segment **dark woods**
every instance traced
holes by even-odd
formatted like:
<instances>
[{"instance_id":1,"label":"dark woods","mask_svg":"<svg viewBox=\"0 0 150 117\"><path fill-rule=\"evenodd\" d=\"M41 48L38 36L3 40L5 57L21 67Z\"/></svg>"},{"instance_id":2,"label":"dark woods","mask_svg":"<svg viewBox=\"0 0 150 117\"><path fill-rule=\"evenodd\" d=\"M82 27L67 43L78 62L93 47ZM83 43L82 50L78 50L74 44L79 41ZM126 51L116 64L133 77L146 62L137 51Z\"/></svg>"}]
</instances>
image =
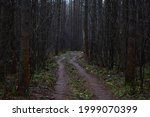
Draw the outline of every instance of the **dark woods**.
<instances>
[{"instance_id":1,"label":"dark woods","mask_svg":"<svg viewBox=\"0 0 150 117\"><path fill-rule=\"evenodd\" d=\"M101 67L105 67L109 69L117 68L118 71L124 72L125 78L125 83L130 85L134 92L137 78L140 79L141 92L143 90L144 78L144 67L149 66L150 60L150 12L150 0L0 0L0 82L5 82L10 74L16 74L17 84L17 91L22 95L27 94L31 75L40 68L44 67L49 54L53 53L57 55L60 51L75 50L79 50L84 49L87 60Z\"/></svg>"},{"instance_id":2,"label":"dark woods","mask_svg":"<svg viewBox=\"0 0 150 117\"><path fill-rule=\"evenodd\" d=\"M73 2L68 3L64 0L5 0L0 0L0 81L5 81L9 75L13 74L17 74L18 83L17 90L22 95L28 92L30 77L35 71L44 67L46 61L49 53L54 53L58 54L59 51L72 50L80 50L82 45L82 35L81 37L82 31L81 29L82 25L77 24L81 22L81 14L79 14L81 10L79 3ZM79 6L75 7L75 4Z\"/></svg>"},{"instance_id":3,"label":"dark woods","mask_svg":"<svg viewBox=\"0 0 150 117\"><path fill-rule=\"evenodd\" d=\"M149 0L85 0L84 11L84 32L85 36L84 37L85 49L86 57L91 61L97 65L108 68L109 70L116 69L120 71L124 72L125 78L125 83L130 86L131 86L132 91L130 92L134 93L135 89L135 85L140 85L141 91L143 91L144 79L144 67L149 66L150 60L150 37L149 33L150 29L150 4ZM140 83L138 84L137 83L140 79Z\"/></svg>"}]
</instances>

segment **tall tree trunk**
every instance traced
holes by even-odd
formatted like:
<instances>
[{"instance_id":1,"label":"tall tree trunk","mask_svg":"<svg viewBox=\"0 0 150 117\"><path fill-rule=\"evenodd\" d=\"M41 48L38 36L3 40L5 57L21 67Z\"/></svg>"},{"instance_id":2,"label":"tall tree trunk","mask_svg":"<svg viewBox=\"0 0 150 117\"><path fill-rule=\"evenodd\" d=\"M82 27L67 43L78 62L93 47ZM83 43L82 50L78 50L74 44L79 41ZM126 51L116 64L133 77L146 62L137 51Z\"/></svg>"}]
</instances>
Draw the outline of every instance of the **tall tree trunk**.
<instances>
[{"instance_id":1,"label":"tall tree trunk","mask_svg":"<svg viewBox=\"0 0 150 117\"><path fill-rule=\"evenodd\" d=\"M84 46L84 50L87 60L89 57L89 43L88 30L88 0L85 0L84 13L84 25L83 32Z\"/></svg>"},{"instance_id":2,"label":"tall tree trunk","mask_svg":"<svg viewBox=\"0 0 150 117\"><path fill-rule=\"evenodd\" d=\"M96 39L97 41L96 37L97 39L96 35L97 31L97 26L96 28L97 22L97 17L96 10L97 12L96 7L96 0L92 0L91 15L91 38L90 53L90 59L93 60L95 59L96 60L97 46Z\"/></svg>"},{"instance_id":3,"label":"tall tree trunk","mask_svg":"<svg viewBox=\"0 0 150 117\"><path fill-rule=\"evenodd\" d=\"M40 55L42 61L41 65L43 66L41 67L44 67L46 58L46 51L47 45L46 47L47 43L47 0L41 0L41 10L40 8L41 12L40 24L41 26L40 30L41 34L41 46L40 50L41 48L40 52L41 54L40 53L41 57Z\"/></svg>"},{"instance_id":4,"label":"tall tree trunk","mask_svg":"<svg viewBox=\"0 0 150 117\"><path fill-rule=\"evenodd\" d=\"M22 0L21 5L21 33L20 42L21 46L20 55L20 77L19 81L20 80L18 89L18 93L21 95L26 95L28 94L30 78L30 71L29 56L30 58L29 49L29 43L32 36L31 35L31 20L30 22L31 18L31 1L29 0Z\"/></svg>"},{"instance_id":5,"label":"tall tree trunk","mask_svg":"<svg viewBox=\"0 0 150 117\"><path fill-rule=\"evenodd\" d=\"M131 87L131 92L134 93L135 89L135 69L136 65L135 67L136 61L135 48L135 44L136 28L136 19L135 21L136 13L135 11L136 7L136 1L134 0L129 0L129 32L128 45L127 60L127 68L126 73L127 71L126 76L126 83L130 85Z\"/></svg>"},{"instance_id":6,"label":"tall tree trunk","mask_svg":"<svg viewBox=\"0 0 150 117\"><path fill-rule=\"evenodd\" d=\"M60 36L61 28L60 21L61 7L61 0L57 0L57 4L56 2L57 6L57 27L56 31L57 29L56 33L57 31L56 36L56 41L55 44L56 42L55 47L55 54L58 55L60 42Z\"/></svg>"},{"instance_id":7,"label":"tall tree trunk","mask_svg":"<svg viewBox=\"0 0 150 117\"><path fill-rule=\"evenodd\" d=\"M0 1L0 82L3 81L4 81L4 68L3 55L3 47L2 49L3 45L2 46L3 39L2 37L3 33L2 35L3 29L2 30L3 22L3 15L4 9L2 5L2 1Z\"/></svg>"}]
</instances>

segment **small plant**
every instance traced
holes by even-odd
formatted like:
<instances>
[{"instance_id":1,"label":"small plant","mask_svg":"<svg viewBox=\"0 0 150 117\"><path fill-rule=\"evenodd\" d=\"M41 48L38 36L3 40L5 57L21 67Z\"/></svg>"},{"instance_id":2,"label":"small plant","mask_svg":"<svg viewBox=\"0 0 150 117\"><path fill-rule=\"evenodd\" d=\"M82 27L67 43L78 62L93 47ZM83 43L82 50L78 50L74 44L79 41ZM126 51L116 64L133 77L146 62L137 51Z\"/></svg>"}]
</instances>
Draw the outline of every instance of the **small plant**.
<instances>
[{"instance_id":1,"label":"small plant","mask_svg":"<svg viewBox=\"0 0 150 117\"><path fill-rule=\"evenodd\" d=\"M113 70L109 70L105 68L101 68L96 65L92 64L90 64L83 58L85 57L81 57L79 58L78 59L79 64L87 70L87 72L88 72L92 74L96 75L102 78L106 81L106 83L110 89L115 95L116 96L120 99L149 99L150 93L149 95L150 84L149 86L150 82L150 67L148 66L146 66L144 70L145 74L144 83L144 90L146 95L144 95L140 93L140 89L139 85L137 86L136 87L136 91L134 95L129 93L131 92L131 91L130 87L124 84L125 80L123 73L119 73L115 67Z\"/></svg>"},{"instance_id":2,"label":"small plant","mask_svg":"<svg viewBox=\"0 0 150 117\"><path fill-rule=\"evenodd\" d=\"M89 91L85 85L85 81L81 77L78 72L73 65L67 64L66 65L67 73L68 73L71 79L69 81L69 88L70 86L69 93L69 97L70 99L81 100L89 100L93 98L93 94Z\"/></svg>"}]
</instances>

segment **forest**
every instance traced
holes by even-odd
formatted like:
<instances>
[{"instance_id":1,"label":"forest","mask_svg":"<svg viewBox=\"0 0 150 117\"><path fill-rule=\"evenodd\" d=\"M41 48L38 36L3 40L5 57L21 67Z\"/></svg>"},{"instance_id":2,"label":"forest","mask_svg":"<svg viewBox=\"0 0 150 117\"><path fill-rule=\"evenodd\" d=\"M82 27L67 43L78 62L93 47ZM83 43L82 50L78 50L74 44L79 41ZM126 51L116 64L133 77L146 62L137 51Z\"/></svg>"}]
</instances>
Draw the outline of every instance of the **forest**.
<instances>
[{"instance_id":1,"label":"forest","mask_svg":"<svg viewBox=\"0 0 150 117\"><path fill-rule=\"evenodd\" d=\"M13 99L50 100L88 100L95 99L99 100L128 99L150 99L150 0L0 0L0 99L7 100Z\"/></svg>"}]
</instances>

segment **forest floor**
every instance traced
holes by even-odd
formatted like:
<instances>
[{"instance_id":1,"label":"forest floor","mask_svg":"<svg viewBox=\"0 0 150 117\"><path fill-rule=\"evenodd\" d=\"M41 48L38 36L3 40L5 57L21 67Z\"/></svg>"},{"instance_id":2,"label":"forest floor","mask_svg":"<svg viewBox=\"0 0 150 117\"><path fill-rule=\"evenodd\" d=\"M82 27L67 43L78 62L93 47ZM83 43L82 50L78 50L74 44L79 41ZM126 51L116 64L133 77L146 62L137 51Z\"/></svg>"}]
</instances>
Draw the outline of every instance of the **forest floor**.
<instances>
[{"instance_id":1,"label":"forest floor","mask_svg":"<svg viewBox=\"0 0 150 117\"><path fill-rule=\"evenodd\" d=\"M24 96L19 96L17 92L18 83L18 79L16 74L14 74L7 76L4 82L0 82L0 99L7 100L51 100L53 99L52 94L53 90L54 92L54 88L57 78L57 68L58 66L54 58L50 56L46 63L46 66L44 68L40 69L39 69L33 74L32 75L30 81L29 92Z\"/></svg>"},{"instance_id":2,"label":"forest floor","mask_svg":"<svg viewBox=\"0 0 150 117\"><path fill-rule=\"evenodd\" d=\"M129 86L125 85L125 78L124 73L119 70L118 67L114 67L114 69L110 70L109 70L106 68L101 67L91 62L87 62L84 57L83 54L79 54L82 56L78 57L78 63L89 73L97 76L98 78L103 79L104 82L109 88L113 93L117 99L122 100L150 100L150 67L149 65L145 66L144 72L145 74L144 79L144 83L143 90L141 93L140 85L140 81L139 76L140 75L136 74L136 82L134 94L130 92L132 91L131 90ZM136 68L137 70L139 69L137 68Z\"/></svg>"},{"instance_id":3,"label":"forest floor","mask_svg":"<svg viewBox=\"0 0 150 117\"><path fill-rule=\"evenodd\" d=\"M90 99L105 100L116 99L109 89L105 84L102 78L97 78L97 77L91 74L87 73L85 69L78 64L77 59L83 54L80 52L67 52L67 53L62 55L57 58L57 62L59 66L58 73L58 77L55 88L55 91L53 95L54 97L54 99L84 99Z\"/></svg>"},{"instance_id":4,"label":"forest floor","mask_svg":"<svg viewBox=\"0 0 150 117\"><path fill-rule=\"evenodd\" d=\"M144 92L142 93L141 94L138 89L135 94L130 96L129 91L129 87L125 86L124 83L124 76L122 72L118 72L116 69L109 71L106 69L95 65L90 62L88 63L85 59L83 53L83 52L70 51L65 53L58 56L53 57L53 55L51 55L44 69L41 69L37 71L32 75L29 90L29 94L26 96L18 96L16 89L17 89L17 82L16 75L14 75L8 76L5 82L0 82L0 99L4 99L8 100L10 99L15 100L13 99L34 100L106 100L127 99L150 99L150 92L149 94L150 88L150 67L146 67L145 72Z\"/></svg>"},{"instance_id":5,"label":"forest floor","mask_svg":"<svg viewBox=\"0 0 150 117\"><path fill-rule=\"evenodd\" d=\"M145 68L144 91L143 89L143 92L141 92L138 84L139 83L138 78L136 82L137 82L136 89L134 94L130 94L130 88L124 84L124 76L123 72L119 72L116 67L112 70L107 70L106 68L102 68L91 63L92 62L87 62L84 57L83 52L68 52L64 54L61 54L63 55L57 57L57 61L59 68L58 73L57 71L58 77L56 84L55 89L53 96L53 99L64 99L69 100L73 99L82 100L94 100L92 99L101 100L110 100L119 99L128 100L150 99L150 92L149 94L150 88L150 68L148 67Z\"/></svg>"}]
</instances>

